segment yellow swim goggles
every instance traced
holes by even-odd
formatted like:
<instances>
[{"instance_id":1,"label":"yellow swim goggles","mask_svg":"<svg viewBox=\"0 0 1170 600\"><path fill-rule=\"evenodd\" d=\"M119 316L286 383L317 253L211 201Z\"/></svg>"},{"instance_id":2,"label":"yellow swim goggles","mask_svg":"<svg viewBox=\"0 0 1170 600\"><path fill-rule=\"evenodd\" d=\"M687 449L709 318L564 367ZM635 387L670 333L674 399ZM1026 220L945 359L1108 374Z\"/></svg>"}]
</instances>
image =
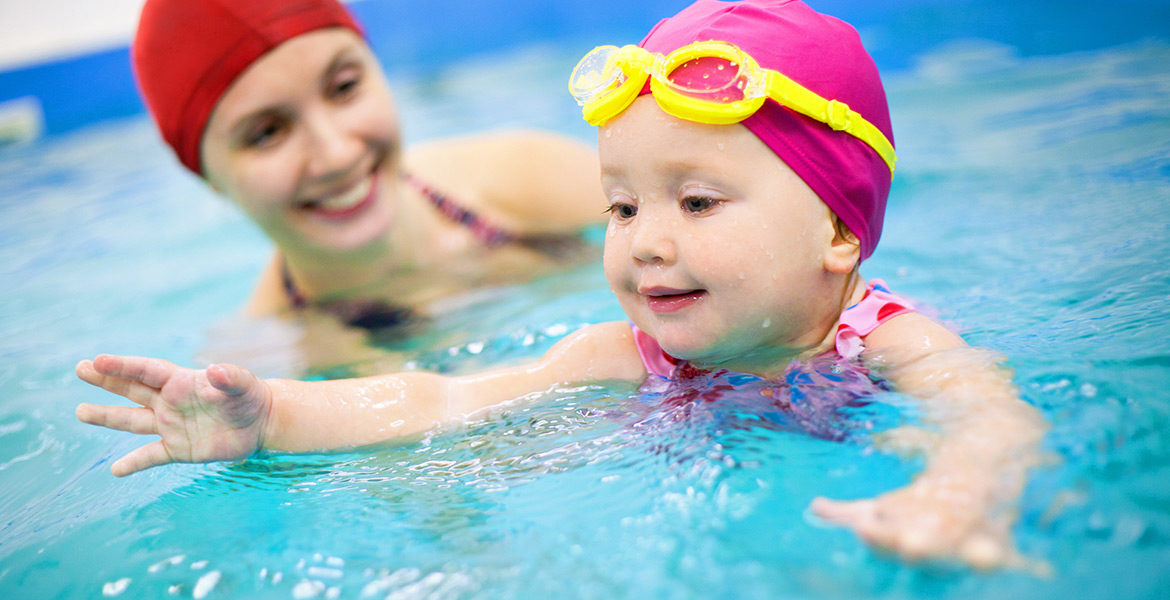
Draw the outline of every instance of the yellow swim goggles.
<instances>
[{"instance_id":1,"label":"yellow swim goggles","mask_svg":"<svg viewBox=\"0 0 1170 600\"><path fill-rule=\"evenodd\" d=\"M570 76L569 89L582 108L584 118L590 125L603 125L619 115L637 98L649 77L652 93L662 110L678 118L704 123L717 124L737 123L754 114L768 97L789 109L856 137L874 149L893 172L896 160L894 149L887 137L875 126L843 102L826 99L777 71L760 67L753 58L731 43L720 41L701 41L692 43L663 56L632 45L621 47L610 45L596 47L583 57ZM695 66L699 59L721 59L715 69L705 68L699 77L686 77L686 83L675 82L675 75Z\"/></svg>"}]
</instances>

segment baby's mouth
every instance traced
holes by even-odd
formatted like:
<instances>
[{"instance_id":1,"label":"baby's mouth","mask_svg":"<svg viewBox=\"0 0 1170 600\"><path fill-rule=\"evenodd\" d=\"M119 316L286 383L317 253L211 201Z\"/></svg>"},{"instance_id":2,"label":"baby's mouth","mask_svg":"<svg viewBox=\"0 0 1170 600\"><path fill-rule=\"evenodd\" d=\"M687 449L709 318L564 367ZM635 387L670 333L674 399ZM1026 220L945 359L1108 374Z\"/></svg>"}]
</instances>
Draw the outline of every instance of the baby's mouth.
<instances>
[{"instance_id":1,"label":"baby's mouth","mask_svg":"<svg viewBox=\"0 0 1170 600\"><path fill-rule=\"evenodd\" d=\"M685 290L669 288L651 288L640 292L645 298L650 309L657 313L670 313L679 311L691 306L705 298L709 292L703 289L695 289Z\"/></svg>"}]
</instances>

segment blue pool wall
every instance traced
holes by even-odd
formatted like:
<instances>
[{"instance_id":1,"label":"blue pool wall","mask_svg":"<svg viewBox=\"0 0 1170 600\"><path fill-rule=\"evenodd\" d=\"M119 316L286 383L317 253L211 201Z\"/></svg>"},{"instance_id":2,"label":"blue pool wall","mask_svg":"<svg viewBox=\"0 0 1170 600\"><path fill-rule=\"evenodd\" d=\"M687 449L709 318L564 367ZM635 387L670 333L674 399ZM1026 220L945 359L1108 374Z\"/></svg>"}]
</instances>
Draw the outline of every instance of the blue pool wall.
<instances>
[{"instance_id":1,"label":"blue pool wall","mask_svg":"<svg viewBox=\"0 0 1170 600\"><path fill-rule=\"evenodd\" d=\"M807 0L816 9L842 18L857 26L883 72L909 67L917 54L952 39L977 38L1011 45L1022 56L1089 50L1145 39L1170 37L1170 0L1093 2L1034 0ZM360 0L349 5L366 27L368 36L389 73L414 73L455 61L466 56L551 40L580 45L583 51L598 43L633 43L658 20L689 4L688 0L597 0L587 3L540 0L438 0L429 3L412 0ZM106 120L134 116L144 112L131 72L126 46L0 72L0 103L17 98L35 98L41 107L44 135L55 135Z\"/></svg>"}]
</instances>

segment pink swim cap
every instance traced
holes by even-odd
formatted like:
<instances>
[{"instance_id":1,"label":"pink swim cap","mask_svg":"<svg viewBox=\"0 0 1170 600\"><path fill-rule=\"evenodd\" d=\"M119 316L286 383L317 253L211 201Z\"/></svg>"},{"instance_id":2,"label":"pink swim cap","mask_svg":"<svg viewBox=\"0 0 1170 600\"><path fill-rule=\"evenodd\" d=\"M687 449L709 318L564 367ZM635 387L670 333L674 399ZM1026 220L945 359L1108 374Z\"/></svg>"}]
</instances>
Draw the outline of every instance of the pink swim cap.
<instances>
[{"instance_id":1,"label":"pink swim cap","mask_svg":"<svg viewBox=\"0 0 1170 600\"><path fill-rule=\"evenodd\" d=\"M164 139L174 150L182 164L198 175L203 176L200 154L200 144L208 119L222 95L243 71L264 54L289 39L314 30L330 27L345 27L361 35L361 29L343 6L334 0L147 0L142 10L132 50L132 61L141 93Z\"/></svg>"},{"instance_id":2,"label":"pink swim cap","mask_svg":"<svg viewBox=\"0 0 1170 600\"><path fill-rule=\"evenodd\" d=\"M696 41L718 40L735 44L765 68L776 70L825 98L844 102L873 124L893 143L893 136L885 93L876 67L853 28L845 22L816 12L800 0L745 0L734 2L699 0L676 15L659 22L639 45L647 50L664 55ZM870 257L879 240L892 177L889 167L875 150L856 137L789 110L770 100L741 123L762 141L803 180L860 240L860 260Z\"/></svg>"}]
</instances>

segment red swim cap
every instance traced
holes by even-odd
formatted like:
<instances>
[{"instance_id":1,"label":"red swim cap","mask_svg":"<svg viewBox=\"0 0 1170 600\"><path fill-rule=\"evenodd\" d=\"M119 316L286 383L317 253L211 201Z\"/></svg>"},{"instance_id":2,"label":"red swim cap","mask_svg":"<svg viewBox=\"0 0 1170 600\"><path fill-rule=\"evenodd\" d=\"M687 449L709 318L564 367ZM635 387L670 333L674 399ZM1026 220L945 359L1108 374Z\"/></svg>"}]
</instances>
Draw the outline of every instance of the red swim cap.
<instances>
[{"instance_id":1,"label":"red swim cap","mask_svg":"<svg viewBox=\"0 0 1170 600\"><path fill-rule=\"evenodd\" d=\"M639 46L664 55L696 41L717 40L732 43L753 57L762 67L779 71L825 98L844 102L873 124L893 143L892 129L884 90L876 67L855 30L845 22L816 12L800 0L745 0L738 2L699 0L676 15L657 23ZM741 123L762 141L802 179L860 240L861 261L871 255L879 240L892 177L889 167L875 150L856 137L789 110L770 100Z\"/></svg>"},{"instance_id":2,"label":"red swim cap","mask_svg":"<svg viewBox=\"0 0 1170 600\"><path fill-rule=\"evenodd\" d=\"M184 166L201 176L200 143L210 115L222 95L241 73L262 55L289 39L314 30L330 27L345 27L362 35L360 27L344 7L335 0L147 0L142 10L132 50L132 61L141 93L164 139L173 149Z\"/></svg>"}]
</instances>

